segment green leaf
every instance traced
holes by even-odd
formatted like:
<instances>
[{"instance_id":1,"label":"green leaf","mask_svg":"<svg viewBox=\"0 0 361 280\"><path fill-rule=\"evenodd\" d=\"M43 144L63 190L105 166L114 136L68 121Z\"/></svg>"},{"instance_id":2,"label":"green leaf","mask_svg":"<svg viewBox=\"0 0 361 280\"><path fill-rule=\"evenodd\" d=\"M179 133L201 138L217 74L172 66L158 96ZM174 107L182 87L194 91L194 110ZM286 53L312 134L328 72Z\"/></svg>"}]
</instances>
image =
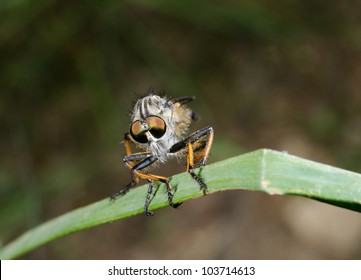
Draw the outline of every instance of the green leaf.
<instances>
[{"instance_id":1,"label":"green leaf","mask_svg":"<svg viewBox=\"0 0 361 280\"><path fill-rule=\"evenodd\" d=\"M220 191L235 189L240 189L265 192L269 194L286 195L284 194L300 195L361 212L361 174L348 171L289 155L286 153L262 149L205 166L195 171L205 180L209 190L209 194ZM0 259L6 259L15 258L39 246L62 236L116 220L121 219L142 213L148 186L144 185L132 190L112 203L109 198L75 210L47 222L25 233L0 250ZM173 201L176 203L203 196L203 192L187 172L172 177L170 182L174 188L175 193ZM154 210L168 205L165 185L158 184L149 209Z\"/></svg>"}]
</instances>

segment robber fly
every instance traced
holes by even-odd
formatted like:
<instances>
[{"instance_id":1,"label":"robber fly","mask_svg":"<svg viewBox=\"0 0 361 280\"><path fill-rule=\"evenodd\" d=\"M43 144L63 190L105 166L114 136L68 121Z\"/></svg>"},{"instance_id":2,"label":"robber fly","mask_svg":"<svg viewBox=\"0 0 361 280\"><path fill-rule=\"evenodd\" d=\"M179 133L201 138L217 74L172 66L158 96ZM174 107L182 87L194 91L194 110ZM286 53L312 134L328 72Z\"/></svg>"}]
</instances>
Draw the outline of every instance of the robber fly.
<instances>
[{"instance_id":1,"label":"robber fly","mask_svg":"<svg viewBox=\"0 0 361 280\"><path fill-rule=\"evenodd\" d=\"M195 168L205 165L209 154L213 139L214 132L211 126L206 127L186 136L191 123L196 117L194 113L185 105L196 98L189 96L169 99L163 96L156 95L149 91L147 95L137 100L131 115L131 123L129 131L124 138L125 154L123 161L130 171L131 175L131 182L118 192L111 196L112 201L119 196L123 195L138 183L140 179L144 179L148 181L149 185L144 208L144 213L148 216L154 214L148 210L152 193L154 181L159 181L166 184L168 196L168 202L171 207L175 208L181 205L172 203L173 196L172 187L167 177L157 175L149 173L149 170L154 167L159 163L164 163L173 158L180 158L186 155L187 161L186 165L187 171L195 180L199 185L201 190L205 193L207 192L207 186L204 182L194 171ZM131 143L143 152L132 153L131 147Z\"/></svg>"}]
</instances>

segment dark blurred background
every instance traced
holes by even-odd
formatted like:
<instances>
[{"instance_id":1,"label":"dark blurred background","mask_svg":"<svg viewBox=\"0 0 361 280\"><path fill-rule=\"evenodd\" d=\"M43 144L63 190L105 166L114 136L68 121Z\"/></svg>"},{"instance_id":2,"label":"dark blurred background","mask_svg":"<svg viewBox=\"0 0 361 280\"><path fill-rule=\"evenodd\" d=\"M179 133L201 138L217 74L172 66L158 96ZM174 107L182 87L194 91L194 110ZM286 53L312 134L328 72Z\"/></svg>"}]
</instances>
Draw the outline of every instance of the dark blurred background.
<instances>
[{"instance_id":1,"label":"dark blurred background","mask_svg":"<svg viewBox=\"0 0 361 280\"><path fill-rule=\"evenodd\" d=\"M196 95L197 99L190 106L202 117L191 129L212 125L215 130L215 139L209 163L261 148L269 148L287 151L292 154L361 173L361 2L356 0L334 1L259 0L255 1L188 1L142 0L132 1L0 0L0 128L0 239L3 246L25 231L45 221L77 208L108 197L129 181L129 173L122 163L123 147L120 142L129 125L129 113L135 94L143 93L152 87L157 91L165 90L168 96ZM242 191L229 191L186 202L178 209L165 208L157 211L154 217L138 216L104 225L56 240L24 256L25 259L329 259L361 259L361 216L357 213L304 198L272 196L261 193ZM171 163L157 170L158 174L172 175L184 170L184 165Z\"/></svg>"}]
</instances>

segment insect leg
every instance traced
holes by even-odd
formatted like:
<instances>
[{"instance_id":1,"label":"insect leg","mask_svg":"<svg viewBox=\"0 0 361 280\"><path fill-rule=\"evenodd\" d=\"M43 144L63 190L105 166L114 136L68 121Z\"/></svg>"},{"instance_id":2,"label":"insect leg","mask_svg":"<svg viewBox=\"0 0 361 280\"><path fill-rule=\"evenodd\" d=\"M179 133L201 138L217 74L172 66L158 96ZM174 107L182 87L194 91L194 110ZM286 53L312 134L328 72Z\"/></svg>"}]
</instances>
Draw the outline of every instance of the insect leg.
<instances>
[{"instance_id":1,"label":"insect leg","mask_svg":"<svg viewBox=\"0 0 361 280\"><path fill-rule=\"evenodd\" d=\"M173 203L173 198L172 187L169 181L166 177L161 176L152 174L146 174L142 173L139 171L134 171L137 177L138 176L140 178L145 179L149 181L159 181L166 184L168 197L168 203L171 207L176 208L182 204L180 203Z\"/></svg>"},{"instance_id":2,"label":"insect leg","mask_svg":"<svg viewBox=\"0 0 361 280\"><path fill-rule=\"evenodd\" d=\"M127 166L131 171L132 177L132 181L124 188L115 194L110 198L113 200L120 195L123 195L128 192L131 188L137 184L140 178L146 180L150 183L148 190L144 210L147 216L152 214L148 210L150 202L150 197L152 192L153 186L153 181L159 181L165 183L167 187L168 198L168 202L171 207L176 208L181 204L174 204L172 201L173 197L172 188L169 181L166 177L161 176L152 174L145 174L140 170L147 168L158 160L158 158L154 156L149 153L135 153L137 154L132 154L123 158L123 160ZM141 161L134 165L134 162L138 161L141 160Z\"/></svg>"},{"instance_id":3,"label":"insect leg","mask_svg":"<svg viewBox=\"0 0 361 280\"><path fill-rule=\"evenodd\" d=\"M175 153L185 148L189 144L187 143L191 143L193 144L197 142L202 138L208 135L208 137L206 145L205 145L203 154L204 154L203 158L200 164L201 165L205 165L207 160L212 143L213 142L214 132L212 127L208 126L195 132L183 140L176 143L170 148L169 152L171 153Z\"/></svg>"},{"instance_id":4,"label":"insect leg","mask_svg":"<svg viewBox=\"0 0 361 280\"><path fill-rule=\"evenodd\" d=\"M187 163L187 171L198 184L199 184L200 188L204 193L204 194L208 191L208 187L207 186L204 182L194 171L194 162L193 145L190 143L188 143Z\"/></svg>"},{"instance_id":5,"label":"insect leg","mask_svg":"<svg viewBox=\"0 0 361 280\"><path fill-rule=\"evenodd\" d=\"M139 164L145 161L152 156L148 153L136 153L134 154L128 155L123 157L123 161L127 167L131 170L131 182L117 192L111 196L111 200L113 201L114 200L119 196L125 195L132 187L136 186L139 181L139 179L133 171L133 170L136 165L133 164L136 162L140 162L137 164ZM147 166L151 164L152 162L147 165ZM141 167L144 168L146 167Z\"/></svg>"},{"instance_id":6,"label":"insect leg","mask_svg":"<svg viewBox=\"0 0 361 280\"><path fill-rule=\"evenodd\" d=\"M177 143L172 146L170 150L171 153L175 153L187 147L187 170L190 174L197 182L200 186L200 188L205 194L208 189L206 185L202 179L198 175L194 173L194 168L200 166L205 166L210 150L213 141L214 133L213 128L209 126L199 130L192 134L184 140ZM195 163L194 158L194 147L198 144L201 151L197 152L201 155L201 159ZM208 135L208 138L205 145L199 144L200 139Z\"/></svg>"},{"instance_id":7,"label":"insect leg","mask_svg":"<svg viewBox=\"0 0 361 280\"><path fill-rule=\"evenodd\" d=\"M153 181L151 180L147 180L149 184L148 190L145 203L144 209L144 213L148 216L152 216L153 214L154 213L148 210L150 203L151 196L153 188Z\"/></svg>"},{"instance_id":8,"label":"insect leg","mask_svg":"<svg viewBox=\"0 0 361 280\"><path fill-rule=\"evenodd\" d=\"M129 133L126 133L124 137L124 140L123 141L126 153L126 156L128 156L132 154L130 144L131 143Z\"/></svg>"},{"instance_id":9,"label":"insect leg","mask_svg":"<svg viewBox=\"0 0 361 280\"><path fill-rule=\"evenodd\" d=\"M187 138L184 140L188 143L194 144L196 143L202 138L208 135L208 138L204 147L202 150L202 158L200 162L196 164L197 168L199 166L203 166L206 164L212 143L213 143L214 133L214 131L212 127L209 126L199 130L192 134Z\"/></svg>"}]
</instances>

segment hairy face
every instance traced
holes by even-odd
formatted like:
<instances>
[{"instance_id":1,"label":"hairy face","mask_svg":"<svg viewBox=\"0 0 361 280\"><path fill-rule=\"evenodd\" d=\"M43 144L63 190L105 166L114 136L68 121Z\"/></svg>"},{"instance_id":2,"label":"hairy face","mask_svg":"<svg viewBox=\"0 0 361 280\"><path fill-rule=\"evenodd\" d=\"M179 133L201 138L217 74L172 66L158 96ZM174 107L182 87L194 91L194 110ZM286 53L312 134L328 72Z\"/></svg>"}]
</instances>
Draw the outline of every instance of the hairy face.
<instances>
[{"instance_id":1,"label":"hairy face","mask_svg":"<svg viewBox=\"0 0 361 280\"><path fill-rule=\"evenodd\" d=\"M132 123L130 127L130 135L134 143L140 148L150 152L158 157L161 161L165 161L168 157L169 150L172 145L181 140L182 137L187 131L191 122L192 111L184 105L156 95L148 95L138 100L135 105L131 117Z\"/></svg>"}]
</instances>

